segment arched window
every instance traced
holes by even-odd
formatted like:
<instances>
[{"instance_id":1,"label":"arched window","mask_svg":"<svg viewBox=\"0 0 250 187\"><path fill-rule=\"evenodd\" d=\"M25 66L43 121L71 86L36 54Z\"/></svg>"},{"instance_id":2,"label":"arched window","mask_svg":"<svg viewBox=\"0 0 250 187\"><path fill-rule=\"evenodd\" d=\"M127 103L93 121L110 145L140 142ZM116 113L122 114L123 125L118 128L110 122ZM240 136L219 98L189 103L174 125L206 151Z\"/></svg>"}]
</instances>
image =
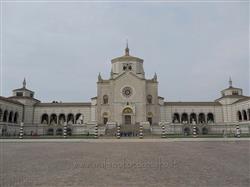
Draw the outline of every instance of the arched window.
<instances>
[{"instance_id":1,"label":"arched window","mask_svg":"<svg viewBox=\"0 0 250 187\"><path fill-rule=\"evenodd\" d=\"M109 96L105 95L103 97L103 104L108 104L108 97Z\"/></svg>"},{"instance_id":2,"label":"arched window","mask_svg":"<svg viewBox=\"0 0 250 187\"><path fill-rule=\"evenodd\" d=\"M183 124L187 124L188 122L188 114L187 113L183 113L181 117L181 121Z\"/></svg>"},{"instance_id":3,"label":"arched window","mask_svg":"<svg viewBox=\"0 0 250 187\"><path fill-rule=\"evenodd\" d=\"M0 107L0 121L2 121L2 109Z\"/></svg>"},{"instance_id":4,"label":"arched window","mask_svg":"<svg viewBox=\"0 0 250 187\"><path fill-rule=\"evenodd\" d=\"M172 121L174 123L180 123L180 117L178 113L174 113Z\"/></svg>"},{"instance_id":5,"label":"arched window","mask_svg":"<svg viewBox=\"0 0 250 187\"><path fill-rule=\"evenodd\" d=\"M3 118L3 122L7 122L8 116L8 111L6 109L4 112Z\"/></svg>"},{"instance_id":6,"label":"arched window","mask_svg":"<svg viewBox=\"0 0 250 187\"><path fill-rule=\"evenodd\" d=\"M17 125L19 118L18 120L19 117L18 112L15 112L14 117L14 123L16 123Z\"/></svg>"},{"instance_id":7,"label":"arched window","mask_svg":"<svg viewBox=\"0 0 250 187\"><path fill-rule=\"evenodd\" d=\"M50 119L50 124L55 125L53 124L57 124L57 115L55 114L51 114Z\"/></svg>"},{"instance_id":8,"label":"arched window","mask_svg":"<svg viewBox=\"0 0 250 187\"><path fill-rule=\"evenodd\" d=\"M48 118L48 114L43 114L41 118L41 124L48 124L49 122Z\"/></svg>"},{"instance_id":9,"label":"arched window","mask_svg":"<svg viewBox=\"0 0 250 187\"><path fill-rule=\"evenodd\" d=\"M79 114L76 114L76 124L83 124L83 115L81 113L77 113Z\"/></svg>"},{"instance_id":10,"label":"arched window","mask_svg":"<svg viewBox=\"0 0 250 187\"><path fill-rule=\"evenodd\" d=\"M207 116L207 123L214 123L214 115L212 113L208 113Z\"/></svg>"},{"instance_id":11,"label":"arched window","mask_svg":"<svg viewBox=\"0 0 250 187\"><path fill-rule=\"evenodd\" d=\"M8 122L11 123L13 122L13 114L12 110L9 114Z\"/></svg>"},{"instance_id":12,"label":"arched window","mask_svg":"<svg viewBox=\"0 0 250 187\"><path fill-rule=\"evenodd\" d=\"M247 114L246 110L243 110L242 112L243 116L243 120L247 120Z\"/></svg>"},{"instance_id":13,"label":"arched window","mask_svg":"<svg viewBox=\"0 0 250 187\"><path fill-rule=\"evenodd\" d=\"M242 121L242 116L240 111L237 112L238 121Z\"/></svg>"},{"instance_id":14,"label":"arched window","mask_svg":"<svg viewBox=\"0 0 250 187\"><path fill-rule=\"evenodd\" d=\"M198 117L198 123L202 124L205 123L205 114L204 113L200 113Z\"/></svg>"},{"instance_id":15,"label":"arched window","mask_svg":"<svg viewBox=\"0 0 250 187\"><path fill-rule=\"evenodd\" d=\"M148 95L147 98L147 102L148 104L152 104L152 95Z\"/></svg>"},{"instance_id":16,"label":"arched window","mask_svg":"<svg viewBox=\"0 0 250 187\"><path fill-rule=\"evenodd\" d=\"M60 114L59 117L59 125L64 125L64 124L66 120L65 114Z\"/></svg>"},{"instance_id":17,"label":"arched window","mask_svg":"<svg viewBox=\"0 0 250 187\"><path fill-rule=\"evenodd\" d=\"M70 124L74 124L74 116L71 112L69 115L68 113L67 119L67 123Z\"/></svg>"},{"instance_id":18,"label":"arched window","mask_svg":"<svg viewBox=\"0 0 250 187\"><path fill-rule=\"evenodd\" d=\"M190 123L196 123L197 125L197 117L195 113L191 113L190 116Z\"/></svg>"}]
</instances>

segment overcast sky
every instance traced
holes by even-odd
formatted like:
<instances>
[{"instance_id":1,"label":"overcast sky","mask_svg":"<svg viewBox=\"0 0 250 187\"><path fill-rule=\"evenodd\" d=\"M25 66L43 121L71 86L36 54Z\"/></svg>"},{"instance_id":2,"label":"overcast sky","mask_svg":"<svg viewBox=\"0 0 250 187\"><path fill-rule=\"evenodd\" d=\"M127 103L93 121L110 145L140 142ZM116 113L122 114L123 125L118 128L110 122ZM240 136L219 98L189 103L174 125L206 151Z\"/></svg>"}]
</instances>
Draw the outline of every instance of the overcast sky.
<instances>
[{"instance_id":1,"label":"overcast sky","mask_svg":"<svg viewBox=\"0 0 250 187\"><path fill-rule=\"evenodd\" d=\"M244 94L249 96L249 7L247 3L26 3L3 2L3 42L3 59L2 68L3 86L2 95L7 96L12 95L12 90L21 87L23 78L26 77L28 89L35 91L36 98L42 101L70 101L89 102L90 98L96 96L96 84L98 73L101 72L103 78L109 78L111 67L110 59L123 55L127 37L129 41L130 54L144 59L144 68L147 78L152 78L156 71L159 82L159 95L163 97L168 101L209 101L220 97L220 91L228 86L228 79L231 74L233 81L233 85L244 89Z\"/></svg>"}]
</instances>

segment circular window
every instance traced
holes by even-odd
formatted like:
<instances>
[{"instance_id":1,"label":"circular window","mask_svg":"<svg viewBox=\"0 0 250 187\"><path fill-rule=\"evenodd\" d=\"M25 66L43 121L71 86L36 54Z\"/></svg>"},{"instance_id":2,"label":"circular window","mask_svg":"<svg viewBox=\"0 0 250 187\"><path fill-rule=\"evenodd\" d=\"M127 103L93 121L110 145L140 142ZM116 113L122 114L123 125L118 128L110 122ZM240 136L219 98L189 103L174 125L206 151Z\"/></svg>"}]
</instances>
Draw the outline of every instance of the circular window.
<instances>
[{"instance_id":1,"label":"circular window","mask_svg":"<svg viewBox=\"0 0 250 187\"><path fill-rule=\"evenodd\" d=\"M132 94L132 88L130 87L124 87L122 90L122 92L123 96L128 97L130 97Z\"/></svg>"}]
</instances>

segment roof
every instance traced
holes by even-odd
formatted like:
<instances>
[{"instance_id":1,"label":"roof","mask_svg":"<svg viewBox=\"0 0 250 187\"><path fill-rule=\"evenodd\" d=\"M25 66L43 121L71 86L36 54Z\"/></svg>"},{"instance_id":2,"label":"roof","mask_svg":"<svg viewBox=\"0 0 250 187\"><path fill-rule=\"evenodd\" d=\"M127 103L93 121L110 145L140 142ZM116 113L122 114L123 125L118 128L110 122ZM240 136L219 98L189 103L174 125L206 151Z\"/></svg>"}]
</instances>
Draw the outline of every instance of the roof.
<instances>
[{"instance_id":1,"label":"roof","mask_svg":"<svg viewBox=\"0 0 250 187\"><path fill-rule=\"evenodd\" d=\"M233 104L241 102L248 101L249 100L250 102L250 97L246 96L246 97L238 100L233 103Z\"/></svg>"},{"instance_id":2,"label":"roof","mask_svg":"<svg viewBox=\"0 0 250 187\"><path fill-rule=\"evenodd\" d=\"M24 96L10 96L12 97L8 97L8 99L25 99L36 100L34 101L39 102L41 101L32 97Z\"/></svg>"},{"instance_id":3,"label":"roof","mask_svg":"<svg viewBox=\"0 0 250 187\"><path fill-rule=\"evenodd\" d=\"M123 55L125 56L118 57L111 60L112 63L120 61L137 61L143 63L143 59L136 57L128 55Z\"/></svg>"},{"instance_id":4,"label":"roof","mask_svg":"<svg viewBox=\"0 0 250 187\"><path fill-rule=\"evenodd\" d=\"M216 101L217 101L223 98L244 98L247 96L239 95L225 95L227 96L223 96L215 100Z\"/></svg>"},{"instance_id":5,"label":"roof","mask_svg":"<svg viewBox=\"0 0 250 187\"><path fill-rule=\"evenodd\" d=\"M22 87L22 88L15 89L12 91L28 91L34 93L34 92L26 88Z\"/></svg>"},{"instance_id":6,"label":"roof","mask_svg":"<svg viewBox=\"0 0 250 187\"><path fill-rule=\"evenodd\" d=\"M222 105L218 102L166 102L163 104L170 106L220 106Z\"/></svg>"},{"instance_id":7,"label":"roof","mask_svg":"<svg viewBox=\"0 0 250 187\"><path fill-rule=\"evenodd\" d=\"M23 104L17 101L12 100L9 98L4 97L0 96L0 100L1 100L15 104L20 105L24 106L23 105Z\"/></svg>"},{"instance_id":8,"label":"roof","mask_svg":"<svg viewBox=\"0 0 250 187\"><path fill-rule=\"evenodd\" d=\"M231 86L223 90L222 91L222 92L228 90L234 89L243 90L240 88L238 88Z\"/></svg>"},{"instance_id":9,"label":"roof","mask_svg":"<svg viewBox=\"0 0 250 187\"><path fill-rule=\"evenodd\" d=\"M76 102L71 102L67 103L40 103L36 104L36 106L43 107L72 107L87 106L91 106L91 103L89 102L84 103Z\"/></svg>"}]
</instances>

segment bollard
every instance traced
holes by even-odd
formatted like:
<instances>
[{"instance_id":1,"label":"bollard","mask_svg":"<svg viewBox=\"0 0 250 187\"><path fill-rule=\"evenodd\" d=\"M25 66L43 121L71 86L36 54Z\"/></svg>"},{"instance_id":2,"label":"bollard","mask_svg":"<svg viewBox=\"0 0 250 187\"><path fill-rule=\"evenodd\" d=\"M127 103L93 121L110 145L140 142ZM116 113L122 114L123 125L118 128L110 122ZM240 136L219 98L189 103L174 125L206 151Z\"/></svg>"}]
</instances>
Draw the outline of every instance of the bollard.
<instances>
[{"instance_id":1,"label":"bollard","mask_svg":"<svg viewBox=\"0 0 250 187\"><path fill-rule=\"evenodd\" d=\"M117 134L116 135L117 139L120 139L120 134L121 136L120 131L120 124L118 124L117 127Z\"/></svg>"},{"instance_id":2,"label":"bollard","mask_svg":"<svg viewBox=\"0 0 250 187\"><path fill-rule=\"evenodd\" d=\"M139 134L139 138L142 139L143 137L143 127L144 126L140 125Z\"/></svg>"},{"instance_id":3,"label":"bollard","mask_svg":"<svg viewBox=\"0 0 250 187\"><path fill-rule=\"evenodd\" d=\"M165 126L163 124L162 126L162 133L161 138L166 138Z\"/></svg>"},{"instance_id":4,"label":"bollard","mask_svg":"<svg viewBox=\"0 0 250 187\"><path fill-rule=\"evenodd\" d=\"M240 128L238 124L236 127L236 137L239 138L240 138L241 133L240 132Z\"/></svg>"},{"instance_id":5,"label":"bollard","mask_svg":"<svg viewBox=\"0 0 250 187\"><path fill-rule=\"evenodd\" d=\"M193 137L197 137L196 127L194 125L193 130Z\"/></svg>"},{"instance_id":6,"label":"bollard","mask_svg":"<svg viewBox=\"0 0 250 187\"><path fill-rule=\"evenodd\" d=\"M67 123L65 121L63 129L63 137L66 138L67 136Z\"/></svg>"},{"instance_id":7,"label":"bollard","mask_svg":"<svg viewBox=\"0 0 250 187\"><path fill-rule=\"evenodd\" d=\"M96 138L97 140L98 136L98 125L96 123L94 134L94 138Z\"/></svg>"},{"instance_id":8,"label":"bollard","mask_svg":"<svg viewBox=\"0 0 250 187\"><path fill-rule=\"evenodd\" d=\"M22 121L20 125L19 139L23 139L23 127L24 123Z\"/></svg>"}]
</instances>

